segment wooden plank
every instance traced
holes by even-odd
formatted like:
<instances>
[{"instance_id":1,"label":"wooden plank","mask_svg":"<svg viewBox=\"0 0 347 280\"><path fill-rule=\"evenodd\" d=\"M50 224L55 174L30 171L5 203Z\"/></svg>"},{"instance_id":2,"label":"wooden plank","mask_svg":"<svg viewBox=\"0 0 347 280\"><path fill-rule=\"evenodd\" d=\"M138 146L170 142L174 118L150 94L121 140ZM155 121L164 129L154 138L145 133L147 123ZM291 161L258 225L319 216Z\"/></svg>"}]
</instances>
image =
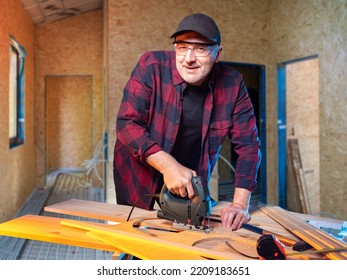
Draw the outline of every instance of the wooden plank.
<instances>
[{"instance_id":1,"label":"wooden plank","mask_svg":"<svg viewBox=\"0 0 347 280\"><path fill-rule=\"evenodd\" d=\"M125 238L121 239L117 238L117 243L113 236L108 234L104 234L92 231L88 231L87 234L89 236L98 239L106 244L116 247L125 252L140 259L145 260L194 260L206 260L206 258L200 256L190 252L182 252L179 250L160 250L157 244L152 243L150 248L147 243L144 247L141 239L137 239L137 243L132 239Z\"/></svg>"},{"instance_id":2,"label":"wooden plank","mask_svg":"<svg viewBox=\"0 0 347 280\"><path fill-rule=\"evenodd\" d=\"M87 236L85 231L76 228L66 227L61 224L62 219L50 217L31 215L25 215L18 218L0 224L0 235L8 236L27 239L69 245L100 250L104 250L114 252L115 248L91 237Z\"/></svg>"},{"instance_id":3,"label":"wooden plank","mask_svg":"<svg viewBox=\"0 0 347 280\"><path fill-rule=\"evenodd\" d=\"M84 229L93 233L95 232L107 237L108 242L110 242L116 247L128 253L128 249L133 254L138 255L146 259L153 259L161 260L166 259L167 254L174 256L177 252L177 256L192 256L188 259L201 259L201 257L208 259L222 260L233 259L249 259L233 252L224 252L211 250L197 247L185 244L187 239L189 239L187 235L188 231L184 231L184 237L181 235L176 237L178 238L176 242L167 240L162 237L163 231L154 237L143 233L134 231L134 229L130 228L126 231L118 229L120 225L118 225L113 228L106 231L103 227L95 224L87 224L83 222L72 220L61 221L63 225ZM173 233L167 233L167 235L172 237ZM155 251L155 256L151 253ZM206 234L201 234L205 237L206 237Z\"/></svg>"},{"instance_id":4,"label":"wooden plank","mask_svg":"<svg viewBox=\"0 0 347 280\"><path fill-rule=\"evenodd\" d=\"M95 224L92 225L77 221L61 221L65 225L85 229L89 236L93 236L115 247L119 250L138 257L141 259L166 260L171 259L195 259L216 259L220 260L225 259L241 260L246 259L258 259L258 255L256 251L256 242L260 235L244 230L233 232L221 226L216 226L212 233L207 234L190 231L183 231L179 233L173 233L151 230L141 230L132 228L133 221L116 225L110 230L105 230L104 226ZM147 221L149 226L153 227L170 228L169 224L165 221L153 218ZM313 255L308 256L304 255L298 255L294 256L288 256L287 259L321 259L319 256ZM232 250L226 246L225 241L228 241L236 250ZM286 247L286 252L293 252L291 248Z\"/></svg>"},{"instance_id":5,"label":"wooden plank","mask_svg":"<svg viewBox=\"0 0 347 280\"><path fill-rule=\"evenodd\" d=\"M82 209L72 209L70 205L76 205L73 200L68 203L64 204L61 211L76 214L82 212L90 218L98 218L103 217L107 220L116 213L121 213L124 209L128 210L120 215L122 222L115 225L100 223L80 221L42 216L32 216L23 217L4 223L0 225L0 234L10 236L89 248L129 253L144 259L248 259L257 257L256 243L260 235L245 229L234 231L224 227L218 222L210 221L210 225L214 230L208 234L194 231L182 230L174 233L167 230L173 230L172 221L158 219L156 211L141 211L135 215L128 221L123 220L128 216L130 207L112 204L113 213L102 214L103 204L95 203L98 209L84 212L85 207L91 208L91 204L87 201L82 201ZM261 211L257 210L251 213L251 224L298 241L302 238L297 236ZM231 202L219 202L217 206L213 208L212 215L219 215L222 208ZM232 251L224 242L230 242L239 252ZM147 228L134 228L134 223L139 223ZM158 231L150 228L161 228L167 231ZM301 214L301 219L306 219L307 215ZM309 259L318 259L321 257L313 256ZM301 259L300 255L290 259ZM150 213L143 216L139 216L144 213ZM249 256L245 257L240 252ZM68 204L68 209L64 208ZM290 250L290 246L285 248Z\"/></svg>"},{"instance_id":6,"label":"wooden plank","mask_svg":"<svg viewBox=\"0 0 347 280\"><path fill-rule=\"evenodd\" d=\"M213 229L210 234L192 231L180 231L176 233L133 227L134 222L152 228L159 227L165 229L173 229L171 221L156 218L156 213L152 213L143 217L114 225L100 223L80 221L42 216L24 216L5 223L0 224L0 234L9 236L89 248L106 250L116 252L120 251L132 254L143 259L237 259L248 259L257 257L256 243L260 235L244 229L233 231L215 222L209 222ZM256 211L252 216L252 224L257 225L258 221L262 227L275 232L279 232L283 235L287 234L289 238L293 238L293 234L287 232L272 219L260 211ZM231 243L238 251L233 251L225 245L225 241ZM300 259L302 256L295 256L290 259ZM240 252L249 256L245 258ZM312 259L317 259L315 255Z\"/></svg>"},{"instance_id":7,"label":"wooden plank","mask_svg":"<svg viewBox=\"0 0 347 280\"><path fill-rule=\"evenodd\" d=\"M107 221L118 222L122 222L126 221L132 207L131 206L114 204L110 203L90 201L87 200L72 199L65 201L44 207L44 211L88 218L98 219ZM155 213L156 215L157 210L150 211L142 209L135 207L131 215L131 219L136 218ZM216 206L212 208L212 214L219 214L223 207L227 206L231 202L224 201L220 201Z\"/></svg>"},{"instance_id":8,"label":"wooden plank","mask_svg":"<svg viewBox=\"0 0 347 280\"><path fill-rule=\"evenodd\" d=\"M235 252L230 251L225 245L225 241L228 241L241 251L245 253L250 252L256 257L255 248L255 239L249 239L241 236L245 235L241 230L236 233L231 232L224 228L219 231L217 229L215 236L207 234L184 231L179 236L171 233L160 232L153 234L154 231L143 231L134 229L131 227L130 232L125 226L130 227L132 222L116 225L112 225L88 222L82 222L66 219L27 215L0 225L0 234L15 237L75 246L112 251L117 254L121 251L129 253L144 259L248 259ZM158 223L158 219L153 219L154 225ZM216 242L212 245L211 240ZM119 226L123 227L118 231ZM118 235L114 234L115 229ZM148 241L148 237L153 238Z\"/></svg>"},{"instance_id":9,"label":"wooden plank","mask_svg":"<svg viewBox=\"0 0 347 280\"><path fill-rule=\"evenodd\" d=\"M328 248L336 248L345 247L347 250L347 244L337 239L323 231L318 229L296 217L287 211L278 206L274 206L272 207L261 207L260 210L266 214L284 227L297 236L309 244L317 250L320 250ZM329 252L323 253L327 258L335 260L347 260L347 252Z\"/></svg>"},{"instance_id":10,"label":"wooden plank","mask_svg":"<svg viewBox=\"0 0 347 280\"><path fill-rule=\"evenodd\" d=\"M107 203L91 201L75 199L72 199L44 207L44 211L83 217L97 219L108 221L117 222L125 222L130 212L132 207L130 206ZM135 207L131 215L131 218L138 217L155 212L157 211L150 211L138 208Z\"/></svg>"},{"instance_id":11,"label":"wooden plank","mask_svg":"<svg viewBox=\"0 0 347 280\"><path fill-rule=\"evenodd\" d=\"M294 169L292 173L295 179L295 184L297 188L300 203L301 207L302 213L306 214L310 214L308 208L308 203L307 192L303 189L307 186L303 184L302 174L300 174L300 170L302 170L302 165L299 148L298 139L294 138L290 138L289 140L288 138L288 157L290 162L290 166Z\"/></svg>"},{"instance_id":12,"label":"wooden plank","mask_svg":"<svg viewBox=\"0 0 347 280\"><path fill-rule=\"evenodd\" d=\"M304 202L306 206L307 213L304 213L310 215L312 214L311 207L308 195L308 191L306 181L304 169L300 169L299 172L300 179L302 187L303 195Z\"/></svg>"}]
</instances>

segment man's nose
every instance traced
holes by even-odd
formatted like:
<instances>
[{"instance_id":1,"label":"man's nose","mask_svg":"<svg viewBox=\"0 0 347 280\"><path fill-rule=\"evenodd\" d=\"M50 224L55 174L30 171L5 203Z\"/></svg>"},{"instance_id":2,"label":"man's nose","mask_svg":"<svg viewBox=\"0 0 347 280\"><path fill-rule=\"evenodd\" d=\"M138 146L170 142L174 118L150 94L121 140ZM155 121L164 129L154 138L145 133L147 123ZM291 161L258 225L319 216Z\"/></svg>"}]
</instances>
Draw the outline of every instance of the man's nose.
<instances>
[{"instance_id":1,"label":"man's nose","mask_svg":"<svg viewBox=\"0 0 347 280\"><path fill-rule=\"evenodd\" d=\"M185 60L188 62L195 61L196 59L196 58L195 54L194 49L189 48L187 51L186 55L185 56Z\"/></svg>"}]
</instances>

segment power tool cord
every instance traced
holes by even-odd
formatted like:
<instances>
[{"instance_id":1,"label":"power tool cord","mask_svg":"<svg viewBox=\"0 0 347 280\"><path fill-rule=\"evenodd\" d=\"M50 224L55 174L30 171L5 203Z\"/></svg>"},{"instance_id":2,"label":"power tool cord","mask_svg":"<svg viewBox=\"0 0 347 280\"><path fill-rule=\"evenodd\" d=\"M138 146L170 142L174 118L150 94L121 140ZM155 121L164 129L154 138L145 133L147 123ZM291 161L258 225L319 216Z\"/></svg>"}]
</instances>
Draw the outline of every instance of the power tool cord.
<instances>
[{"instance_id":1,"label":"power tool cord","mask_svg":"<svg viewBox=\"0 0 347 280\"><path fill-rule=\"evenodd\" d=\"M142 195L140 198L139 197L133 205L131 211L130 210L129 214L127 218L127 221L129 221L132 213L138 202L142 199L146 197L159 198L159 194L146 194Z\"/></svg>"},{"instance_id":2,"label":"power tool cord","mask_svg":"<svg viewBox=\"0 0 347 280\"><path fill-rule=\"evenodd\" d=\"M239 254L249 258L256 259L260 258L257 256L257 257L245 254L238 250L234 247L227 241L225 241L225 245L226 245L232 250Z\"/></svg>"}]
</instances>

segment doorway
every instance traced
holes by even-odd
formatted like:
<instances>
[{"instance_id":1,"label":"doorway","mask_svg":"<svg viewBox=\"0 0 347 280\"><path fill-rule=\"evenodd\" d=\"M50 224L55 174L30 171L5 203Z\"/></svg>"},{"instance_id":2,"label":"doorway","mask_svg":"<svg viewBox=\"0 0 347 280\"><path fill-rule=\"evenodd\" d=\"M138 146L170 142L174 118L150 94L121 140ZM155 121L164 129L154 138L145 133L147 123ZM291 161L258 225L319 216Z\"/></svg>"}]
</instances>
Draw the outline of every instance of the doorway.
<instances>
[{"instance_id":1,"label":"doorway","mask_svg":"<svg viewBox=\"0 0 347 280\"><path fill-rule=\"evenodd\" d=\"M288 210L298 212L303 212L303 196L305 196L305 212L320 212L319 148L319 57L316 55L284 62L278 65L278 161L279 179L278 194L279 206ZM288 175L292 164L288 156L290 151L289 140L296 140L300 160L302 167L300 171L302 175L300 189L293 183L294 179Z\"/></svg>"},{"instance_id":2,"label":"doorway","mask_svg":"<svg viewBox=\"0 0 347 280\"><path fill-rule=\"evenodd\" d=\"M244 81L249 93L250 98L254 108L261 145L262 160L259 171L257 181L257 187L253 193L251 199L251 205L257 205L260 203L266 204L266 121L266 114L265 81L265 66L261 65L230 62L219 62L237 71L243 75ZM229 139L226 139L222 146L218 163L218 194L219 200L230 201L232 200L234 192L234 175L233 168L236 157Z\"/></svg>"},{"instance_id":3,"label":"doorway","mask_svg":"<svg viewBox=\"0 0 347 280\"><path fill-rule=\"evenodd\" d=\"M47 76L46 79L46 174L58 169L65 168L76 168L80 167L84 160L92 158L92 122L93 118L92 101L92 76Z\"/></svg>"}]
</instances>

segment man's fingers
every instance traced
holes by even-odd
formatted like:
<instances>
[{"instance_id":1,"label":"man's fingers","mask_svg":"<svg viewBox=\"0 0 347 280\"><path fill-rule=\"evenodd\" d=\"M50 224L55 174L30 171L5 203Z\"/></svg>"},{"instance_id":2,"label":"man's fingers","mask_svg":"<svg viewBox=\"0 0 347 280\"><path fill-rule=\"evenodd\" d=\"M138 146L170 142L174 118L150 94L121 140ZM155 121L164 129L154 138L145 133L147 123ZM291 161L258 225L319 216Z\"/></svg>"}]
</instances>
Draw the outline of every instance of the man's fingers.
<instances>
[{"instance_id":1,"label":"man's fingers","mask_svg":"<svg viewBox=\"0 0 347 280\"><path fill-rule=\"evenodd\" d=\"M188 196L190 199L194 198L194 189L192 184L191 177L190 179L183 177L179 180L171 181L170 184L170 188L169 185L169 181L167 184L168 187L170 192L174 194L179 195L182 197L186 197L188 194ZM196 175L195 171L191 173L193 173L193 176Z\"/></svg>"},{"instance_id":2,"label":"man's fingers","mask_svg":"<svg viewBox=\"0 0 347 280\"><path fill-rule=\"evenodd\" d=\"M225 221L225 226L232 229L232 230L236 230L238 227L241 221L241 217L234 212L230 212L232 213L228 213L227 217Z\"/></svg>"},{"instance_id":3,"label":"man's fingers","mask_svg":"<svg viewBox=\"0 0 347 280\"><path fill-rule=\"evenodd\" d=\"M187 193L187 191L185 187L184 186L180 188L179 189L178 194L182 197L186 197Z\"/></svg>"},{"instance_id":4,"label":"man's fingers","mask_svg":"<svg viewBox=\"0 0 347 280\"><path fill-rule=\"evenodd\" d=\"M234 209L232 210L226 211L222 211L221 215L222 221L222 225L233 230L236 230L241 228L243 223L247 223L249 220L249 215L247 211L240 209Z\"/></svg>"},{"instance_id":5,"label":"man's fingers","mask_svg":"<svg viewBox=\"0 0 347 280\"><path fill-rule=\"evenodd\" d=\"M191 181L190 181L186 187L186 192L188 193L188 197L191 199L194 198L194 191Z\"/></svg>"},{"instance_id":6,"label":"man's fingers","mask_svg":"<svg viewBox=\"0 0 347 280\"><path fill-rule=\"evenodd\" d=\"M227 213L224 217L224 221L223 226L230 228L233 222L234 218L234 214L232 213Z\"/></svg>"}]
</instances>

